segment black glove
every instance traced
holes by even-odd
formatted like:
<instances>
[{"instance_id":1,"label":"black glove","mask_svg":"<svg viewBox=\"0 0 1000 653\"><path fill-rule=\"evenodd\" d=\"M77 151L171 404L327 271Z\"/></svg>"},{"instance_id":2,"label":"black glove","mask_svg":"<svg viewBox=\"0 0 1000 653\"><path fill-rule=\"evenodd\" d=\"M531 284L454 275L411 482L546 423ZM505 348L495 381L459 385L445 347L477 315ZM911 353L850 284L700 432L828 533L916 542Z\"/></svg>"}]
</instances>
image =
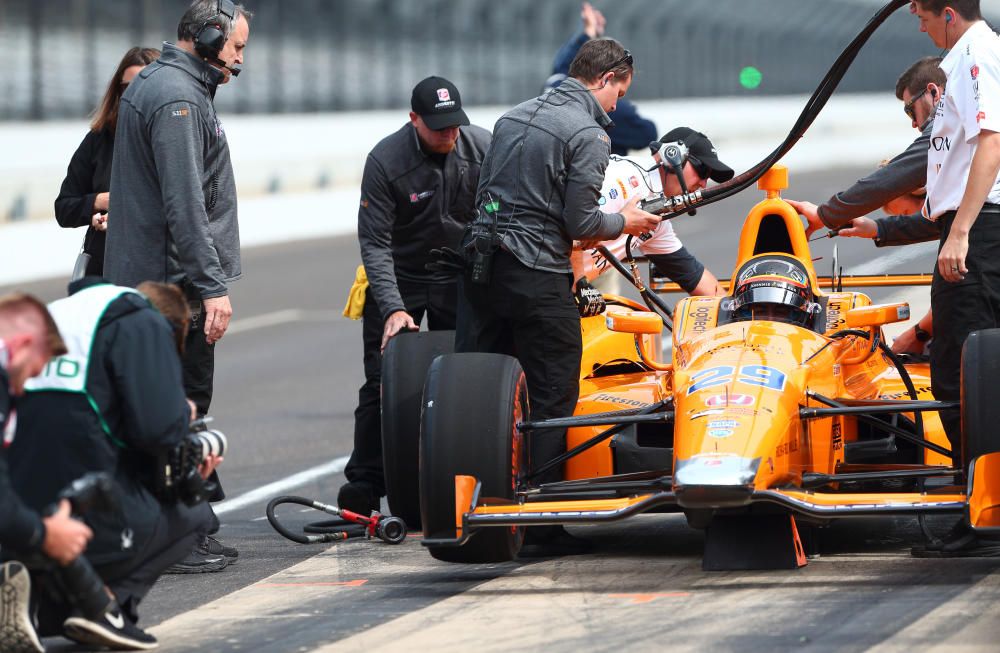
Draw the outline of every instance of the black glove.
<instances>
[{"instance_id":1,"label":"black glove","mask_svg":"<svg viewBox=\"0 0 1000 653\"><path fill-rule=\"evenodd\" d=\"M463 274L468 264L467 258L464 253L447 247L429 250L433 260L425 265L425 269L435 272L456 273Z\"/></svg>"},{"instance_id":2,"label":"black glove","mask_svg":"<svg viewBox=\"0 0 1000 653\"><path fill-rule=\"evenodd\" d=\"M585 277L581 277L576 283L576 289L574 295L580 317L590 317L598 315L604 312L606 308L606 304L602 293L591 285Z\"/></svg>"}]
</instances>

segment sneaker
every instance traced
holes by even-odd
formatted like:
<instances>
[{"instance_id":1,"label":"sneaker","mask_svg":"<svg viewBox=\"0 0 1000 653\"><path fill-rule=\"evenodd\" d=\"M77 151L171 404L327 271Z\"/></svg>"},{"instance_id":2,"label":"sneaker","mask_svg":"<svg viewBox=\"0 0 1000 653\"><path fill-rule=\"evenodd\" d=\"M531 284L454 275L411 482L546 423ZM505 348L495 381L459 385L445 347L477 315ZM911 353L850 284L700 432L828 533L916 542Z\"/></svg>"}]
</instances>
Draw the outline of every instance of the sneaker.
<instances>
[{"instance_id":1,"label":"sneaker","mask_svg":"<svg viewBox=\"0 0 1000 653\"><path fill-rule=\"evenodd\" d=\"M105 613L99 620L89 620L81 616L72 616L63 623L64 635L71 640L86 645L107 647L113 650L151 650L159 647L156 638L134 625L119 609Z\"/></svg>"},{"instance_id":2,"label":"sneaker","mask_svg":"<svg viewBox=\"0 0 1000 653\"><path fill-rule=\"evenodd\" d=\"M238 550L233 547L225 545L220 542L212 536L206 536L205 540L198 546L198 550L206 553L210 555L222 555L227 559L227 563L231 565L237 561L239 554Z\"/></svg>"},{"instance_id":3,"label":"sneaker","mask_svg":"<svg viewBox=\"0 0 1000 653\"><path fill-rule=\"evenodd\" d=\"M163 573L168 574L195 574L222 571L228 564L228 559L225 555L208 553L206 546L204 543L193 548L185 559L168 567Z\"/></svg>"},{"instance_id":4,"label":"sneaker","mask_svg":"<svg viewBox=\"0 0 1000 653\"><path fill-rule=\"evenodd\" d=\"M0 565L0 651L7 653L44 653L44 649L34 629L29 614L30 588L30 578L26 568L19 562L13 561Z\"/></svg>"},{"instance_id":5,"label":"sneaker","mask_svg":"<svg viewBox=\"0 0 1000 653\"><path fill-rule=\"evenodd\" d=\"M362 482L348 482L341 487L338 493L337 502L338 507L343 508L364 516L368 516L373 512L380 511L380 498L370 484Z\"/></svg>"}]
</instances>

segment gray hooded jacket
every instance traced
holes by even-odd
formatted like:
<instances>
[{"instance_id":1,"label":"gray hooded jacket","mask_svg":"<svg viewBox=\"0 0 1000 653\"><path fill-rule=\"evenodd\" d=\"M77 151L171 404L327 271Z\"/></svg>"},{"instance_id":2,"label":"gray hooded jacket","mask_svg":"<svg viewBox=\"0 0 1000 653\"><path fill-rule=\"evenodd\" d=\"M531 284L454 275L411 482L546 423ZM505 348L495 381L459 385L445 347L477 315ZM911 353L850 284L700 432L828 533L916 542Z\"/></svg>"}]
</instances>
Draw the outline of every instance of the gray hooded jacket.
<instances>
[{"instance_id":1,"label":"gray hooded jacket","mask_svg":"<svg viewBox=\"0 0 1000 653\"><path fill-rule=\"evenodd\" d=\"M616 238L622 233L625 222L621 213L605 214L600 211L598 201L610 154L610 140L604 128L613 123L590 91L575 78L567 78L559 87L515 107L500 118L495 126L493 140L482 166L476 202L480 210L472 231L479 232L488 224L483 205L498 200L498 233L502 235L502 246L528 268L560 273L571 273L570 254L573 240L607 240Z\"/></svg>"},{"instance_id":2,"label":"gray hooded jacket","mask_svg":"<svg viewBox=\"0 0 1000 653\"><path fill-rule=\"evenodd\" d=\"M173 44L165 43L161 58L144 69L129 86L120 104L111 177L109 217L104 276L115 284L133 287L145 280L191 284L203 299L227 295L227 283L241 276L236 190L226 135L214 109L213 98L223 73Z\"/></svg>"}]
</instances>

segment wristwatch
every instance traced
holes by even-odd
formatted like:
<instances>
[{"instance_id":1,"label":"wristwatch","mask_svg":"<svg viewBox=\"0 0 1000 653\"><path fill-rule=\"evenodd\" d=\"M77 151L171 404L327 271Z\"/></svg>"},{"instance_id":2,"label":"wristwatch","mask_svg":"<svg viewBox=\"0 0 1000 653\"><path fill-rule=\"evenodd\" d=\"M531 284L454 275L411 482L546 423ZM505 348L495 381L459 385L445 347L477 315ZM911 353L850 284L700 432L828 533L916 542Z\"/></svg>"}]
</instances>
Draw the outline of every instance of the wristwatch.
<instances>
[{"instance_id":1,"label":"wristwatch","mask_svg":"<svg viewBox=\"0 0 1000 653\"><path fill-rule=\"evenodd\" d=\"M929 332L921 328L919 324L916 324L913 329L916 337L917 341L924 343L930 340L932 336Z\"/></svg>"}]
</instances>

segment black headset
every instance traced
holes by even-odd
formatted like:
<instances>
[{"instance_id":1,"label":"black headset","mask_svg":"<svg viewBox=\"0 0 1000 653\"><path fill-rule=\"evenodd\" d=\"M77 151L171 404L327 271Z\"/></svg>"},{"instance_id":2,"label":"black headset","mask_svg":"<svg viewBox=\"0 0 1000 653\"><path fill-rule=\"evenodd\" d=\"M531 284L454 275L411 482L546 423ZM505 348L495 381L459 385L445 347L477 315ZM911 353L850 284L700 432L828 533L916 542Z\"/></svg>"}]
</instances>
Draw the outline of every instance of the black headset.
<instances>
[{"instance_id":1,"label":"black headset","mask_svg":"<svg viewBox=\"0 0 1000 653\"><path fill-rule=\"evenodd\" d=\"M195 51L203 58L214 61L218 58L226 42L226 38L222 24L223 17L228 18L231 25L234 21L236 10L233 0L218 0L216 14L200 27L194 38Z\"/></svg>"}]
</instances>

